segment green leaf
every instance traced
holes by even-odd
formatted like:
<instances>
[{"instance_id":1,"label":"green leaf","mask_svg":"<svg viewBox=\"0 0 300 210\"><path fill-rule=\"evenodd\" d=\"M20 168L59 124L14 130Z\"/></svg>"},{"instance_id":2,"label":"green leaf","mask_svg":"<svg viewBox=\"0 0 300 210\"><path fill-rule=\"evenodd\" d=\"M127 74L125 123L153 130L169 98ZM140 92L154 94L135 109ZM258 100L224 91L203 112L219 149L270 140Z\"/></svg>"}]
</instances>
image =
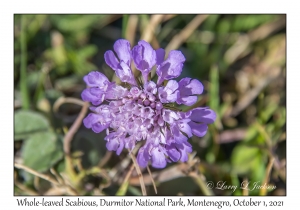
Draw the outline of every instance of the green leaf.
<instances>
[{"instance_id":1,"label":"green leaf","mask_svg":"<svg viewBox=\"0 0 300 210\"><path fill-rule=\"evenodd\" d=\"M239 145L234 148L231 158L232 165L235 173L242 174L250 172L252 168L256 166L257 161L261 161L261 157L259 149L254 147L249 147L245 145Z\"/></svg>"},{"instance_id":2,"label":"green leaf","mask_svg":"<svg viewBox=\"0 0 300 210\"><path fill-rule=\"evenodd\" d=\"M22 140L20 139L28 138L31 134L47 130L49 127L49 123L47 119L42 115L36 112L23 110L20 110L15 113L14 119L15 139L16 140Z\"/></svg>"},{"instance_id":3,"label":"green leaf","mask_svg":"<svg viewBox=\"0 0 300 210\"><path fill-rule=\"evenodd\" d=\"M58 140L57 136L53 132L47 131L49 132L37 133L29 137L27 141L25 141L23 146L22 149L22 157L25 165L31 168L40 172L43 172L49 169L63 157L62 142Z\"/></svg>"}]
</instances>

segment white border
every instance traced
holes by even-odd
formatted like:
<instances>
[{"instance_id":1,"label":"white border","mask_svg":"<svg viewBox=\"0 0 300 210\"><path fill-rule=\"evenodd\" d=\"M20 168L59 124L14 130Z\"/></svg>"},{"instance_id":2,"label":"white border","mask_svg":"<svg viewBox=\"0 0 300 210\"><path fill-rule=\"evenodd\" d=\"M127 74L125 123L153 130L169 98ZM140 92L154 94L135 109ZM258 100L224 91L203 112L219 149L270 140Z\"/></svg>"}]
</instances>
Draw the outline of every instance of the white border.
<instances>
[{"instance_id":1,"label":"white border","mask_svg":"<svg viewBox=\"0 0 300 210\"><path fill-rule=\"evenodd\" d=\"M299 114L298 87L297 87L299 75L299 51L300 47L299 42L300 38L299 33L299 16L298 7L295 1L256 0L246 1L235 0L229 1L178 1L178 3L171 1L154 0L141 2L136 0L110 1L80 1L79 5L72 1L61 1L56 0L46 1L26 0L28 1L1 1L0 5L1 11L1 16L0 20L1 26L0 41L1 45L1 78L0 87L2 99L1 109L1 131L5 133L1 135L1 150L0 157L1 163L0 194L1 198L0 207L17 207L16 199L21 197L13 197L13 158L12 154L13 148L13 13L117 13L121 14L126 13L168 13L172 14L181 13L266 13L287 13L287 104L287 116L288 120L287 125L287 176L287 197L254 197L253 199L262 201L277 200L284 200L284 207L298 207L299 182L297 178L300 172L297 154L299 154L299 144L298 129ZM236 199L233 197L209 197L208 200L231 200ZM46 197L50 200L56 200L60 197ZM105 197L106 199L113 200L118 199L115 197ZM84 200L100 199L88 197ZM135 197L126 197L126 199L135 199ZM132 209L137 209L141 207L129 207ZM72 207L62 207L69 210ZM32 207L21 207L23 208L32 209ZM37 207L43 209L48 207ZM205 197L199 197L200 200Z\"/></svg>"}]
</instances>

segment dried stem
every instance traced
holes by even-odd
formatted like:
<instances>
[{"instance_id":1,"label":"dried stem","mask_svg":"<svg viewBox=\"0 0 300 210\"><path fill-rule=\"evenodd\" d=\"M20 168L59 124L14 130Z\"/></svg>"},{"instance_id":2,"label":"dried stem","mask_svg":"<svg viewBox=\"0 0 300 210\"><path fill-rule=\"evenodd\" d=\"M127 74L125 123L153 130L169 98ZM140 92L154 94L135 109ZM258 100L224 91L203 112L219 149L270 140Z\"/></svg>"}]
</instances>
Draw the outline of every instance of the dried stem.
<instances>
[{"instance_id":1,"label":"dried stem","mask_svg":"<svg viewBox=\"0 0 300 210\"><path fill-rule=\"evenodd\" d=\"M132 46L134 45L135 36L136 32L136 30L138 23L138 16L136 15L130 15L128 19L128 22L125 34L125 38L129 41Z\"/></svg>"},{"instance_id":2,"label":"dried stem","mask_svg":"<svg viewBox=\"0 0 300 210\"><path fill-rule=\"evenodd\" d=\"M82 121L86 114L88 109L89 104L88 102L84 102L84 104L78 116L75 121L70 128L67 134L65 135L64 140L64 150L65 154L70 155L70 145L74 135L81 125Z\"/></svg>"},{"instance_id":3,"label":"dried stem","mask_svg":"<svg viewBox=\"0 0 300 210\"><path fill-rule=\"evenodd\" d=\"M87 103L79 99L70 97L66 98L65 97L61 97L59 98L55 101L55 102L53 106L53 111L56 112L58 111L58 109L62 104L67 103L71 103L76 104L82 106L83 106Z\"/></svg>"},{"instance_id":4,"label":"dried stem","mask_svg":"<svg viewBox=\"0 0 300 210\"><path fill-rule=\"evenodd\" d=\"M178 49L178 47L188 39L193 32L193 31L197 29L197 27L209 16L207 15L197 15L179 34L175 35L168 45L165 50L166 51L166 55L168 55L169 51L173 49Z\"/></svg>"},{"instance_id":5,"label":"dried stem","mask_svg":"<svg viewBox=\"0 0 300 210\"><path fill-rule=\"evenodd\" d=\"M141 39L147 41L147 42L151 42L153 38L154 34L156 28L159 24L163 20L165 15L152 15L148 25L147 26L144 31Z\"/></svg>"},{"instance_id":6,"label":"dried stem","mask_svg":"<svg viewBox=\"0 0 300 210\"><path fill-rule=\"evenodd\" d=\"M271 158L268 164L266 172L263 183L261 184L266 185L268 184L271 171L272 167L273 169L273 163L274 165L275 158ZM261 188L260 191L260 195L261 195L265 196L267 193L267 188Z\"/></svg>"},{"instance_id":7,"label":"dried stem","mask_svg":"<svg viewBox=\"0 0 300 210\"><path fill-rule=\"evenodd\" d=\"M39 177L46 180L55 185L60 185L56 180L51 177L40 173L24 165L18 163L14 163L14 166L19 169L23 169L23 170L27 171L27 172Z\"/></svg>"},{"instance_id":8,"label":"dried stem","mask_svg":"<svg viewBox=\"0 0 300 210\"><path fill-rule=\"evenodd\" d=\"M152 176L151 171L148 165L147 168L147 169L152 182L155 192L157 195L157 190L154 180Z\"/></svg>"},{"instance_id":9,"label":"dried stem","mask_svg":"<svg viewBox=\"0 0 300 210\"><path fill-rule=\"evenodd\" d=\"M19 168L17 169L22 169L29 173L41 178L48 181L53 184L59 187L63 187L67 189L68 194L73 195L78 195L78 194L71 186L67 185L62 185L56 180L49 176L38 172L24 165L18 163L14 163L14 167Z\"/></svg>"},{"instance_id":10,"label":"dried stem","mask_svg":"<svg viewBox=\"0 0 300 210\"><path fill-rule=\"evenodd\" d=\"M15 180L14 184L23 191L27 193L29 194L27 195L38 196L39 194L33 190L30 189L16 180Z\"/></svg>"},{"instance_id":11,"label":"dried stem","mask_svg":"<svg viewBox=\"0 0 300 210\"><path fill-rule=\"evenodd\" d=\"M243 196L248 196L249 194L248 187L243 187L242 190L243 188L242 192ZM248 178L245 177L243 180L244 183L248 183Z\"/></svg>"},{"instance_id":12,"label":"dried stem","mask_svg":"<svg viewBox=\"0 0 300 210\"><path fill-rule=\"evenodd\" d=\"M55 170L54 168L50 168L50 172L54 175L57 180L59 184L65 184L64 181Z\"/></svg>"},{"instance_id":13,"label":"dried stem","mask_svg":"<svg viewBox=\"0 0 300 210\"><path fill-rule=\"evenodd\" d=\"M136 171L138 175L140 183L143 196L146 196L147 195L145 185L141 171L138 164L137 163L135 156L131 153L129 151L132 160L136 169Z\"/></svg>"},{"instance_id":14,"label":"dried stem","mask_svg":"<svg viewBox=\"0 0 300 210\"><path fill-rule=\"evenodd\" d=\"M107 151L104 156L101 160L98 165L99 168L101 168L108 162L112 155L112 152L111 151Z\"/></svg>"},{"instance_id":15,"label":"dried stem","mask_svg":"<svg viewBox=\"0 0 300 210\"><path fill-rule=\"evenodd\" d=\"M234 45L232 45L225 53L224 57L226 61L230 64L236 61L242 54L246 52L251 43L261 40L267 37L271 34L285 27L286 23L286 21L285 17L284 17L270 23L267 23L257 28L245 35L241 35Z\"/></svg>"}]
</instances>

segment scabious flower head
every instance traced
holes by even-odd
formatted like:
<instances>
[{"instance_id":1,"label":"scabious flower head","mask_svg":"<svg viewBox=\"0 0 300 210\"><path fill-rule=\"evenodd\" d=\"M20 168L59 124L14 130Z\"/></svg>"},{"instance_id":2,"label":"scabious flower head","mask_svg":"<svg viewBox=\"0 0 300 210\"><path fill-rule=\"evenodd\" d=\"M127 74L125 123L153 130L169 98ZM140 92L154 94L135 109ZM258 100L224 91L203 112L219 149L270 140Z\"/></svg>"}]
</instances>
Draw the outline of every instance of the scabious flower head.
<instances>
[{"instance_id":1,"label":"scabious flower head","mask_svg":"<svg viewBox=\"0 0 300 210\"><path fill-rule=\"evenodd\" d=\"M116 41L113 47L115 51L109 50L104 54L105 62L114 70L116 74L125 85L124 87L108 80L104 74L94 71L85 76L84 80L88 87L82 93L82 100L91 102L95 107L90 108L92 112L83 121L84 125L97 133L106 130L107 135L104 139L107 141L106 146L109 151L115 151L119 155L124 148L129 149L131 152L139 141L143 142L142 146L138 149L137 160L138 164L142 167L146 167L149 162L156 168L164 168L168 162L175 162L180 161L184 162L188 160L188 153L192 153L192 146L187 140L194 135L202 138L206 133L208 128L207 124L215 122L216 115L214 111L205 107L198 107L186 112L182 112L174 107L175 103L190 106L196 103L198 95L203 92L203 86L201 82L195 79L188 78L184 78L179 81L173 80L181 74L185 57L180 51L174 50L170 51L169 56L165 59L165 51L161 49L154 50L148 42L142 40L131 49L130 44L127 40L121 39ZM141 72L143 82L135 77L132 70L132 60L136 69ZM156 66L156 73L158 77L157 82L150 81L149 73Z\"/></svg>"}]
</instances>

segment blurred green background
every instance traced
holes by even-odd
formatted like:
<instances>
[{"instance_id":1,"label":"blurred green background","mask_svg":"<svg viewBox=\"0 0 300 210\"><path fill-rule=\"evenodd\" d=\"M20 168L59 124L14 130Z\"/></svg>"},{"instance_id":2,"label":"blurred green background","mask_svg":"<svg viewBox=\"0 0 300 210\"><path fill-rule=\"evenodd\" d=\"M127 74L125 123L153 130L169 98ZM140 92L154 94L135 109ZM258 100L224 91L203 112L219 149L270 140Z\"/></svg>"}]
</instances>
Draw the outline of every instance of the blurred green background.
<instances>
[{"instance_id":1,"label":"blurred green background","mask_svg":"<svg viewBox=\"0 0 300 210\"><path fill-rule=\"evenodd\" d=\"M174 163L161 170L150 168L152 175L146 170L142 171L148 196L155 194L151 176L157 188L157 195L286 195L286 16L277 14L257 15L238 14L214 15L143 15L26 15L14 15L14 159L15 163L14 190L15 195L141 195L141 187L136 171L130 171L131 160L126 151L119 156L106 150L104 138L105 134L96 134L79 124L74 125L75 120L87 114L87 107L81 100L80 94L85 87L82 77L94 69L103 72L109 79L115 79L113 72L104 62L104 52L112 48L115 41L120 38L127 38L133 47L141 38L151 43L154 49L161 47L167 50L178 49L182 51L186 59L181 77L191 77L199 79L205 85L205 91L197 102L197 106L208 106L217 112L217 121L209 127L209 132L202 138L193 137L189 141L193 146L194 152L187 163ZM241 183L249 183L249 189L240 189ZM211 190L206 186L208 181L215 183ZM253 189L255 181L259 186L269 186L259 189ZM227 186L237 186L237 190L223 189ZM129 170L132 174L126 179Z\"/></svg>"}]
</instances>

